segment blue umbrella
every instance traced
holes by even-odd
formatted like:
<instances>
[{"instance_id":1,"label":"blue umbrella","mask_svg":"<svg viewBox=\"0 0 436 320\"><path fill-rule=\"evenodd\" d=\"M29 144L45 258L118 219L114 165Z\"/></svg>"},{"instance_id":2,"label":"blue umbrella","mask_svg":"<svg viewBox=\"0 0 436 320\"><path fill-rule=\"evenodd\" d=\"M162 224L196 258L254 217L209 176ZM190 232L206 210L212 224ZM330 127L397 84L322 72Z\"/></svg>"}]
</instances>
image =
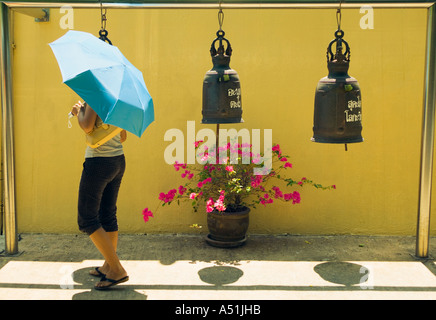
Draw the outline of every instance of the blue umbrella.
<instances>
[{"instance_id":1,"label":"blue umbrella","mask_svg":"<svg viewBox=\"0 0 436 320\"><path fill-rule=\"evenodd\" d=\"M145 84L142 73L127 60L117 47L108 44L89 33L79 31L70 30L64 36L49 44L58 62L64 82L84 100L88 103L104 122L124 129L140 137L150 123L154 122L154 112L153 101Z\"/></svg>"}]
</instances>

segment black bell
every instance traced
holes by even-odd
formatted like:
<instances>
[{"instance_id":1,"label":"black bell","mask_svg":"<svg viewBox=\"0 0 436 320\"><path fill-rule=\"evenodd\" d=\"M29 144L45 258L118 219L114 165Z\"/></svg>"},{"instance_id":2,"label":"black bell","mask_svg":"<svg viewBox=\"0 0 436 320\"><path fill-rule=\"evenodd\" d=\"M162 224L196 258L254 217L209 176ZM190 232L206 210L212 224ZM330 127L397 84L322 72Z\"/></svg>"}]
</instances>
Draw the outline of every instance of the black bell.
<instances>
[{"instance_id":1,"label":"black bell","mask_svg":"<svg viewBox=\"0 0 436 320\"><path fill-rule=\"evenodd\" d=\"M212 58L213 68L206 73L203 84L203 103L202 112L203 116L202 123L208 124L231 123L238 123L243 122L242 118L241 97L241 91L239 77L235 70L231 69L229 66L232 49L229 41L224 36L224 31L220 30L217 33L217 37L212 43L210 51ZM218 40L219 46L215 50L215 44ZM225 51L223 42L227 43L227 48Z\"/></svg>"},{"instance_id":2,"label":"black bell","mask_svg":"<svg viewBox=\"0 0 436 320\"><path fill-rule=\"evenodd\" d=\"M340 29L335 32L335 39L330 42L327 51L327 58L329 74L320 80L316 89L315 99L314 116L313 137L310 139L315 142L344 144L362 142L363 139L361 135L362 127L361 121L362 117L361 94L360 87L356 79L348 75L349 64L350 60L350 49L348 43L342 39L344 32ZM332 45L336 42L336 54L332 54ZM345 45L345 52L343 53L343 45Z\"/></svg>"}]
</instances>

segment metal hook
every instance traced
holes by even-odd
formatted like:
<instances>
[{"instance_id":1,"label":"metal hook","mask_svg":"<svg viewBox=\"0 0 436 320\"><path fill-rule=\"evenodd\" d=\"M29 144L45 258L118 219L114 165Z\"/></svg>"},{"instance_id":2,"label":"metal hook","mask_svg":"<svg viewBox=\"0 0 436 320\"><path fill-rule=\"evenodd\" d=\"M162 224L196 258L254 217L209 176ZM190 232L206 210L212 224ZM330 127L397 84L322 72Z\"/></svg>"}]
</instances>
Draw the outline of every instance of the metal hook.
<instances>
[{"instance_id":1,"label":"metal hook","mask_svg":"<svg viewBox=\"0 0 436 320\"><path fill-rule=\"evenodd\" d=\"M100 0L99 0L100 4L101 18L101 30L105 30L106 26L106 22L107 20L106 16L107 10L106 8L103 9L102 1ZM103 11L104 9L104 13Z\"/></svg>"},{"instance_id":2,"label":"metal hook","mask_svg":"<svg viewBox=\"0 0 436 320\"><path fill-rule=\"evenodd\" d=\"M222 0L219 1L219 6L218 19L220 30L222 30L223 21L224 19L224 12L223 14L221 3L222 5Z\"/></svg>"},{"instance_id":3,"label":"metal hook","mask_svg":"<svg viewBox=\"0 0 436 320\"><path fill-rule=\"evenodd\" d=\"M111 46L112 44L112 43L107 36L108 35L108 31L106 29L106 23L107 19L106 15L107 11L107 7L103 9L102 0L99 0L100 4L101 16L101 30L99 31L99 35L100 35L99 39L106 42L107 41ZM104 13L103 11L104 9Z\"/></svg>"},{"instance_id":4,"label":"metal hook","mask_svg":"<svg viewBox=\"0 0 436 320\"><path fill-rule=\"evenodd\" d=\"M342 0L340 0L339 7L337 10L336 14L337 24L338 26L338 30L341 30L341 22L342 14L341 12Z\"/></svg>"}]
</instances>

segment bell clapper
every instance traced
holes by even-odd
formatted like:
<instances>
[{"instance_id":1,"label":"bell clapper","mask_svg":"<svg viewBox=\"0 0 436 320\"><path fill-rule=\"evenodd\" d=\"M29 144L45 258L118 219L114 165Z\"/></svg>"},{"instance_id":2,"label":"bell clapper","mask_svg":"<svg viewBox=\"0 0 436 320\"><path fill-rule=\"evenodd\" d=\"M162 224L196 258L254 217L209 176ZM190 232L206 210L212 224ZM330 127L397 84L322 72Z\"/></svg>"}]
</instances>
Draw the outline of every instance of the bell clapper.
<instances>
[{"instance_id":1,"label":"bell clapper","mask_svg":"<svg viewBox=\"0 0 436 320\"><path fill-rule=\"evenodd\" d=\"M221 124L217 123L216 128L216 150L218 150L219 144L219 131L220 125ZM218 155L218 151L216 151L217 156Z\"/></svg>"}]
</instances>

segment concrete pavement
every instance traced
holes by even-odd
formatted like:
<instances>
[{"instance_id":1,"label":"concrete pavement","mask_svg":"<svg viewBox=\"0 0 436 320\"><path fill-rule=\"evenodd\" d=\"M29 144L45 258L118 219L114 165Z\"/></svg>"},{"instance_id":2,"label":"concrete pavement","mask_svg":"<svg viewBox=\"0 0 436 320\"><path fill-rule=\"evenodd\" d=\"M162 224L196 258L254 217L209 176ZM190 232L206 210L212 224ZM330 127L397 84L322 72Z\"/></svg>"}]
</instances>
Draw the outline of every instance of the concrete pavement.
<instances>
[{"instance_id":1,"label":"concrete pavement","mask_svg":"<svg viewBox=\"0 0 436 320\"><path fill-rule=\"evenodd\" d=\"M102 265L102 258L88 238L84 235L23 234L19 243L20 254L16 257L0 256L0 300L58 300L95 300L108 299L125 300L231 300L368 299L436 299L436 266L433 259L419 260L414 258L415 237L369 236L336 236L250 235L246 244L240 248L226 249L210 247L204 240L204 235L120 235L119 246L119 255L130 277L129 281L104 292L93 289L94 284L100 279L87 275L91 267ZM0 251L5 245L0 238ZM430 243L430 257L433 250Z\"/></svg>"}]
</instances>

